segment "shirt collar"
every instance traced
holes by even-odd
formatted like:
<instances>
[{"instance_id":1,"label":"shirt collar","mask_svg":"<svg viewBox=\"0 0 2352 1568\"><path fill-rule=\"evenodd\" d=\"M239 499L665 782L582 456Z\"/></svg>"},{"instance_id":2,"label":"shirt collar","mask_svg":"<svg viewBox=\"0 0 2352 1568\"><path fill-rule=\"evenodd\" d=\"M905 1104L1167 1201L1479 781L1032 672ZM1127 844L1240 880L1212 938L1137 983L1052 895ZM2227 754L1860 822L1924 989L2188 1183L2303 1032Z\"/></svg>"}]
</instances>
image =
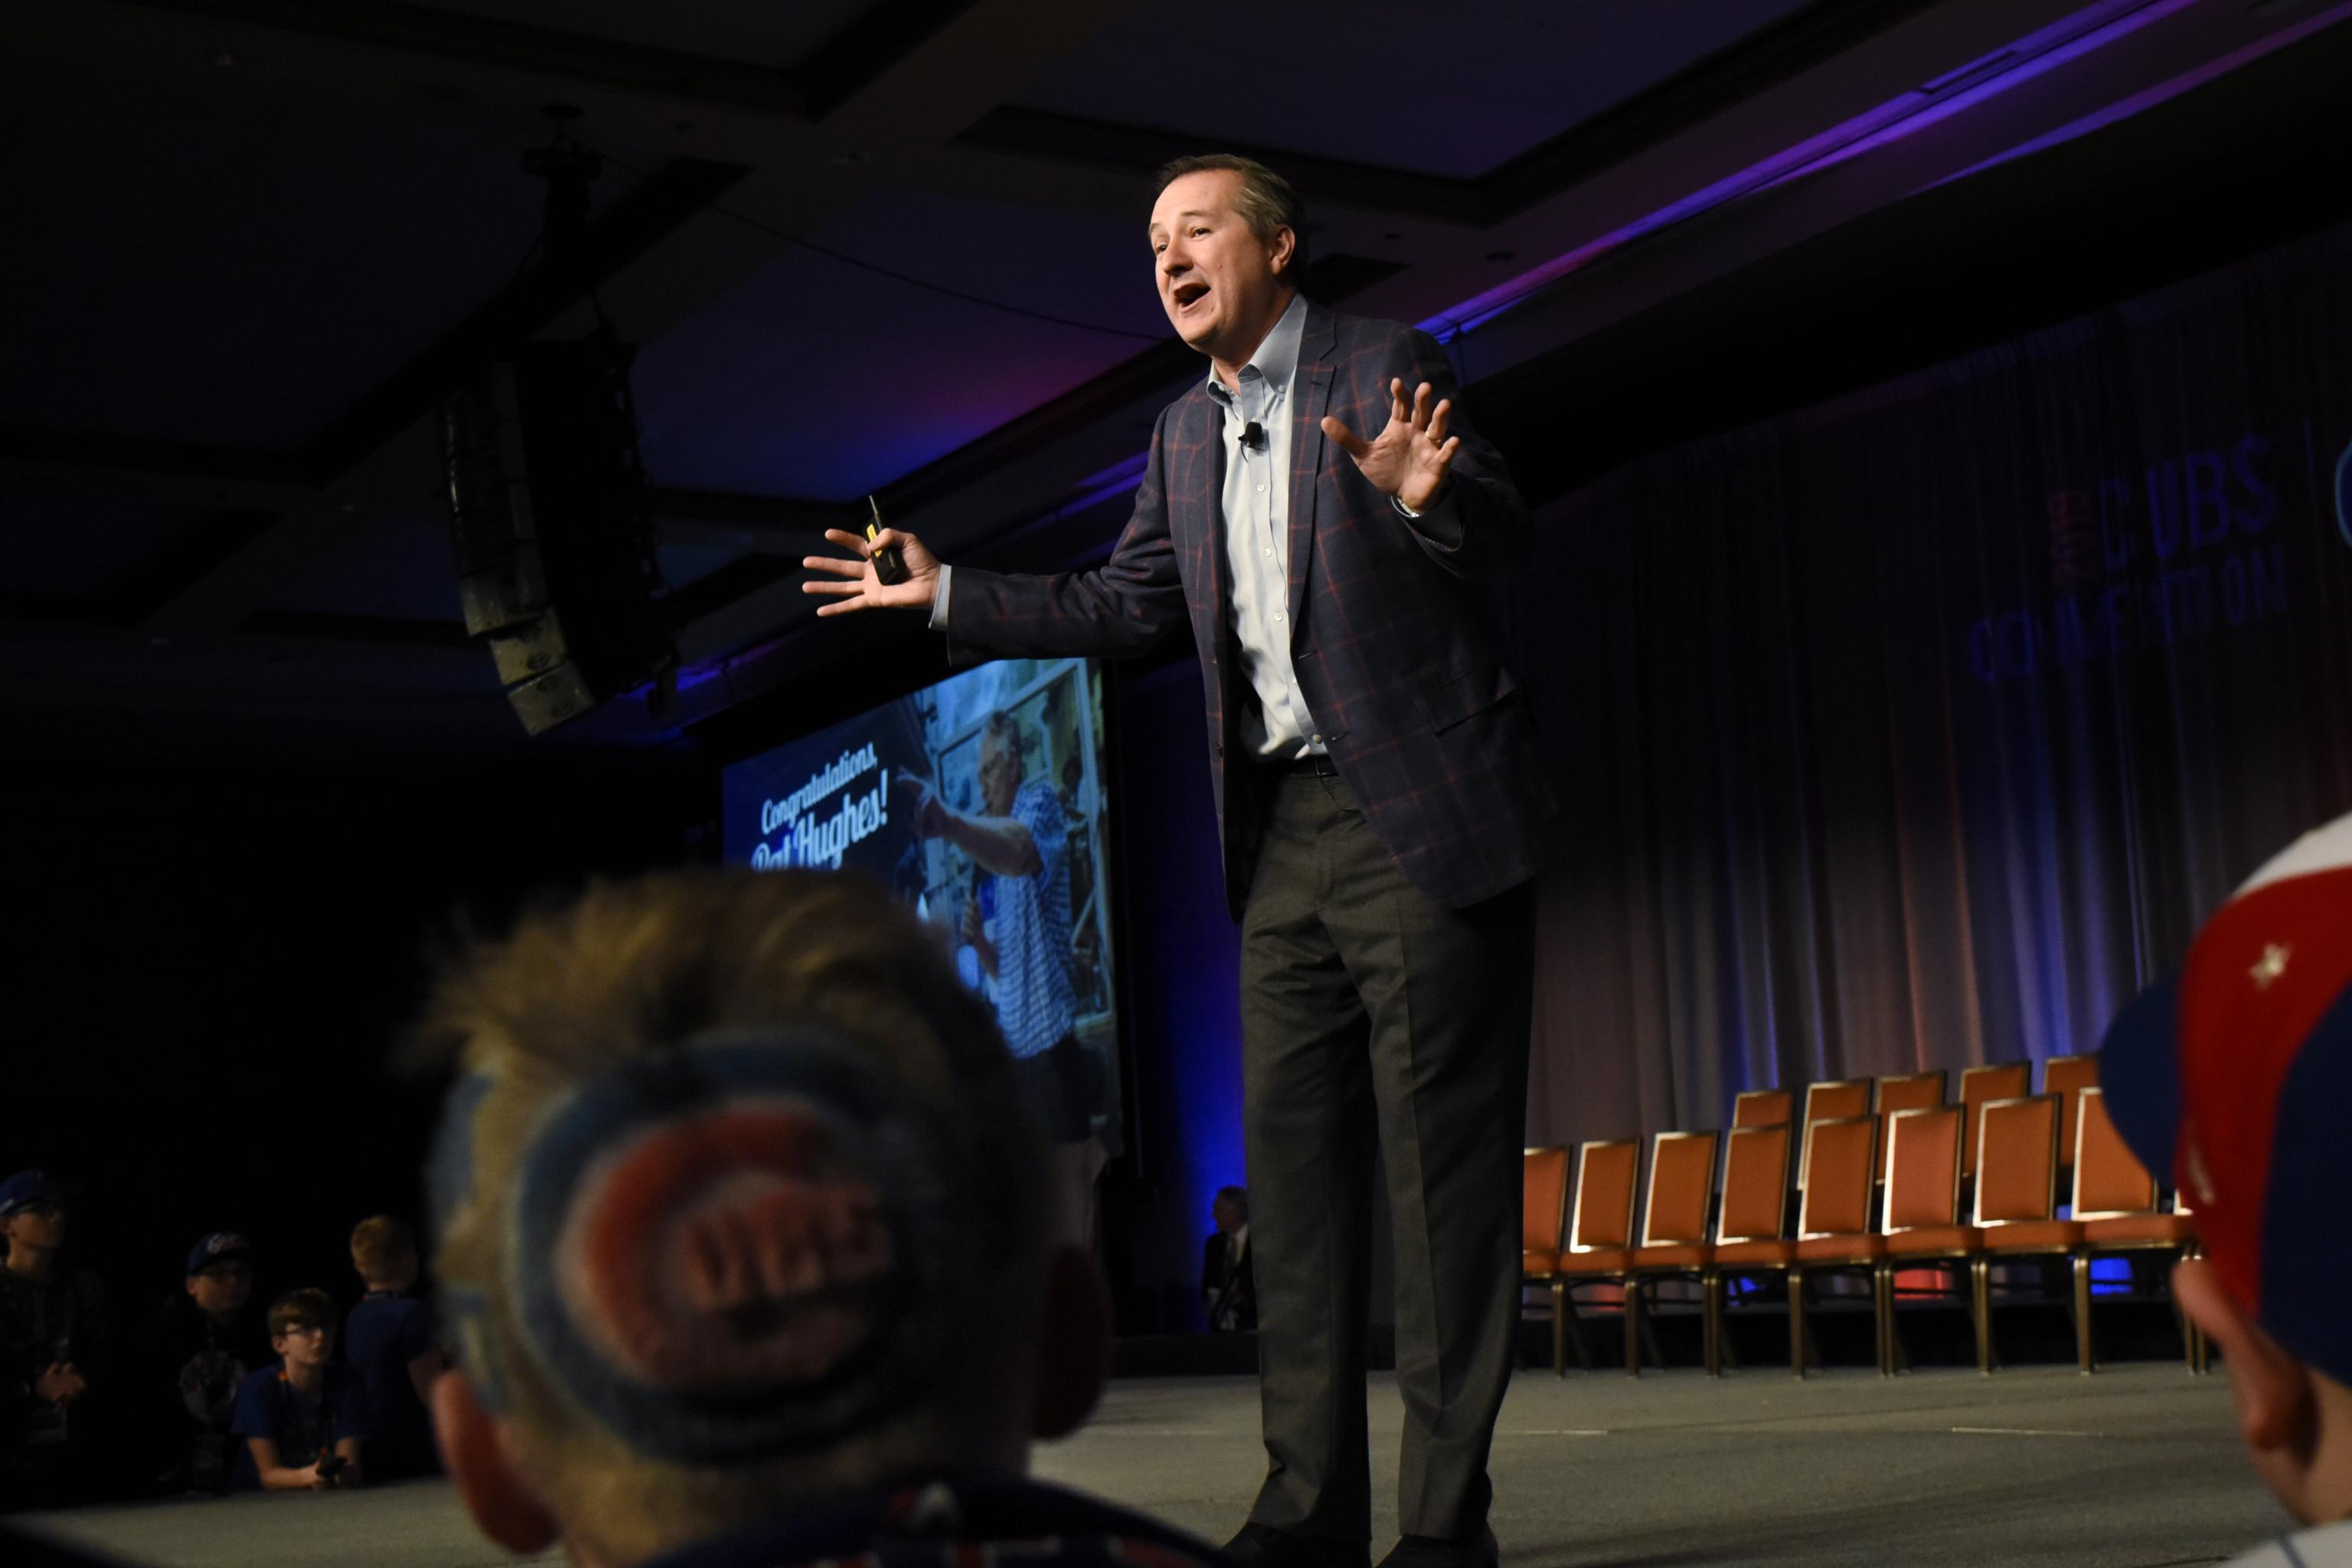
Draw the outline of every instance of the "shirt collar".
<instances>
[{"instance_id":1,"label":"shirt collar","mask_svg":"<svg viewBox=\"0 0 2352 1568\"><path fill-rule=\"evenodd\" d=\"M1297 370L1307 302L1303 294L1295 294L1292 300L1246 364L1257 368L1272 394L1286 392ZM1212 395L1229 401L1233 394L1218 377L1213 363L1206 377Z\"/></svg>"}]
</instances>

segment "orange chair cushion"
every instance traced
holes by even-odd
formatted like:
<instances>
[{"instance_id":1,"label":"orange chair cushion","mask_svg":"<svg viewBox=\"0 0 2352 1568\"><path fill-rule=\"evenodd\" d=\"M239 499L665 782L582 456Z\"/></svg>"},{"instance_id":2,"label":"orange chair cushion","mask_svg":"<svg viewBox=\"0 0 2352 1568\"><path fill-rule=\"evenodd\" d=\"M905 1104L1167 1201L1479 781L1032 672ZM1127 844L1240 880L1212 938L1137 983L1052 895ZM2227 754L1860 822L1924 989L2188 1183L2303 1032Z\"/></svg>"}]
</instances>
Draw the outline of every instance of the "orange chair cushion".
<instances>
[{"instance_id":1,"label":"orange chair cushion","mask_svg":"<svg viewBox=\"0 0 2352 1568\"><path fill-rule=\"evenodd\" d=\"M1919 1226L1886 1237L1888 1256L1897 1258L1929 1256L1946 1256L1979 1250L1984 1232L1973 1226Z\"/></svg>"},{"instance_id":2,"label":"orange chair cushion","mask_svg":"<svg viewBox=\"0 0 2352 1568\"><path fill-rule=\"evenodd\" d=\"M1717 1267L1726 1268L1739 1267L1768 1268L1785 1267L1794 1257L1793 1244L1786 1240L1760 1239L1718 1244L1713 1251Z\"/></svg>"},{"instance_id":3,"label":"orange chair cushion","mask_svg":"<svg viewBox=\"0 0 2352 1568\"><path fill-rule=\"evenodd\" d=\"M1796 1245L1796 1259L1800 1262L1834 1261L1878 1258L1885 1254L1885 1237L1869 1233L1849 1233L1801 1239Z\"/></svg>"},{"instance_id":4,"label":"orange chair cushion","mask_svg":"<svg viewBox=\"0 0 2352 1568\"><path fill-rule=\"evenodd\" d=\"M2136 1245L2186 1246L2197 1237L2192 1215L2157 1214L2125 1215L2081 1222L2085 1244L2094 1247L2128 1247Z\"/></svg>"},{"instance_id":5,"label":"orange chair cushion","mask_svg":"<svg viewBox=\"0 0 2352 1568\"><path fill-rule=\"evenodd\" d=\"M1630 1248L1614 1247L1562 1253L1558 1258L1556 1272L1564 1275L1615 1276L1626 1272L1631 1256Z\"/></svg>"},{"instance_id":6,"label":"orange chair cushion","mask_svg":"<svg viewBox=\"0 0 2352 1568\"><path fill-rule=\"evenodd\" d=\"M1546 1276L1555 1272L1559 1257L1558 1253L1529 1250L1523 1250L1522 1276Z\"/></svg>"},{"instance_id":7,"label":"orange chair cushion","mask_svg":"<svg viewBox=\"0 0 2352 1568\"><path fill-rule=\"evenodd\" d=\"M1681 1269L1703 1268L1708 1264L1713 1248L1704 1244L1676 1243L1647 1246L1633 1249L1630 1266L1636 1270Z\"/></svg>"},{"instance_id":8,"label":"orange chair cushion","mask_svg":"<svg viewBox=\"0 0 2352 1568\"><path fill-rule=\"evenodd\" d=\"M1983 1250L1990 1252L2064 1251L2081 1244L2084 1238L2084 1225L2076 1221L2024 1221L1983 1226Z\"/></svg>"}]
</instances>

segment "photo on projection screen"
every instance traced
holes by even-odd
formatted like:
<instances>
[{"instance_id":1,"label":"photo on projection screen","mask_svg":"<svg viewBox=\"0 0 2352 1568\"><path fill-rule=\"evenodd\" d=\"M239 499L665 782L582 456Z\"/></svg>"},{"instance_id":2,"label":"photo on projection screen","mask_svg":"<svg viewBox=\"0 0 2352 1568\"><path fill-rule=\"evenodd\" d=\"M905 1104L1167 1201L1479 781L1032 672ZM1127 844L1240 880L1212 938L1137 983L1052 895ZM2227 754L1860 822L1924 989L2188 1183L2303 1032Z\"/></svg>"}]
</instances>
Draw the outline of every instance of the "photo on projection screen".
<instances>
[{"instance_id":1,"label":"photo on projection screen","mask_svg":"<svg viewBox=\"0 0 2352 1568\"><path fill-rule=\"evenodd\" d=\"M993 661L728 767L722 777L722 839L726 860L757 868L845 868L877 880L918 914L965 981L989 999L1022 1068L1032 1105L1057 1142L1098 1139L1108 1155L1123 1147L1106 846L1101 676L1092 660ZM1037 850L1033 870L1022 876L1005 858L1025 843Z\"/></svg>"}]
</instances>

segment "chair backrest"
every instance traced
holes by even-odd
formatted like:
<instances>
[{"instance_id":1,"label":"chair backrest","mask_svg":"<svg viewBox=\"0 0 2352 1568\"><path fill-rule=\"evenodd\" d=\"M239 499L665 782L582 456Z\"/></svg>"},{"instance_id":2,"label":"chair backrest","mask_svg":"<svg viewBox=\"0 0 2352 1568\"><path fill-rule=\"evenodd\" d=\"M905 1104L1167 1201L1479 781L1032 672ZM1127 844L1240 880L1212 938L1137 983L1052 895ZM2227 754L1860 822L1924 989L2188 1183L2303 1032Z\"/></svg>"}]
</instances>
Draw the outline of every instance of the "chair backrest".
<instances>
[{"instance_id":1,"label":"chair backrest","mask_svg":"<svg viewBox=\"0 0 2352 1568\"><path fill-rule=\"evenodd\" d=\"M1641 1152L1639 1140L1590 1141L1579 1149L1577 1185L1568 1251L1575 1252L1631 1246Z\"/></svg>"},{"instance_id":2,"label":"chair backrest","mask_svg":"<svg viewBox=\"0 0 2352 1568\"><path fill-rule=\"evenodd\" d=\"M1789 1089L1768 1089L1743 1091L1736 1097L1732 1125L1735 1129L1788 1123L1793 1120L1793 1094Z\"/></svg>"},{"instance_id":3,"label":"chair backrest","mask_svg":"<svg viewBox=\"0 0 2352 1568\"><path fill-rule=\"evenodd\" d=\"M1800 1151L1798 1184L1801 1189L1809 1183L1811 1156L1811 1127L1818 1121L1867 1115L1871 1110L1872 1082L1868 1079L1814 1082L1806 1088L1803 1116L1804 1133Z\"/></svg>"},{"instance_id":4,"label":"chair backrest","mask_svg":"<svg viewBox=\"0 0 2352 1568\"><path fill-rule=\"evenodd\" d=\"M1974 1221L1979 1226L2053 1218L2054 1211L2056 1159L2061 1103L2059 1097L2046 1094L1986 1102L1979 1110L1979 1160L1973 1212Z\"/></svg>"},{"instance_id":5,"label":"chair backrest","mask_svg":"<svg viewBox=\"0 0 2352 1568\"><path fill-rule=\"evenodd\" d=\"M2071 1168L2074 1162L2077 1106L2077 1097L2082 1090L2097 1083L2097 1058L2095 1054L2049 1058L2044 1064L2042 1093L2062 1097L2058 1163L2063 1168Z\"/></svg>"},{"instance_id":6,"label":"chair backrest","mask_svg":"<svg viewBox=\"0 0 2352 1568\"><path fill-rule=\"evenodd\" d=\"M1779 1239L1785 1236L1788 1180L1791 1148L1791 1129L1786 1122L1736 1128L1727 1133L1722 1187L1722 1202L1717 1234L1717 1242Z\"/></svg>"},{"instance_id":7,"label":"chair backrest","mask_svg":"<svg viewBox=\"0 0 2352 1568\"><path fill-rule=\"evenodd\" d=\"M1813 1168L1801 1202L1800 1234L1808 1237L1862 1232L1869 1229L1871 1200L1874 1186L1877 1117L1864 1115L1814 1121L1808 1130Z\"/></svg>"},{"instance_id":8,"label":"chair backrest","mask_svg":"<svg viewBox=\"0 0 2352 1568\"><path fill-rule=\"evenodd\" d=\"M1558 1252L1565 1223L1570 1151L1564 1146L1529 1148L1523 1152L1523 1251Z\"/></svg>"},{"instance_id":9,"label":"chair backrest","mask_svg":"<svg viewBox=\"0 0 2352 1568\"><path fill-rule=\"evenodd\" d=\"M1886 1124L1893 1115L1902 1110L1943 1105L1946 1093L1946 1072L1938 1069L1899 1075L1883 1075L1874 1080L1874 1108L1883 1120L1880 1142L1884 1159L1891 1160L1893 1149L1890 1126ZM1886 1169L1883 1163L1879 1177L1885 1180Z\"/></svg>"},{"instance_id":10,"label":"chair backrest","mask_svg":"<svg viewBox=\"0 0 2352 1568\"><path fill-rule=\"evenodd\" d=\"M1966 1110L1963 1131L1962 1174L1971 1179L1976 1172L1979 1107L1990 1100L2021 1098L2032 1093L2032 1063L2023 1061L1972 1067L1962 1071L1959 1100Z\"/></svg>"},{"instance_id":11,"label":"chair backrest","mask_svg":"<svg viewBox=\"0 0 2352 1568\"><path fill-rule=\"evenodd\" d=\"M1642 1236L1644 1246L1704 1243L1713 1193L1717 1133L1711 1131L1656 1133L1653 1138L1648 1191Z\"/></svg>"},{"instance_id":12,"label":"chair backrest","mask_svg":"<svg viewBox=\"0 0 2352 1568\"><path fill-rule=\"evenodd\" d=\"M1958 1212L1962 1129L1966 1114L1962 1107L1940 1105L1900 1110L1886 1117L1888 1146L1884 1228L1888 1232L1955 1224Z\"/></svg>"},{"instance_id":13,"label":"chair backrest","mask_svg":"<svg viewBox=\"0 0 2352 1568\"><path fill-rule=\"evenodd\" d=\"M2114 1126L2104 1102L2104 1090L2095 1086L2083 1088L2078 1094L2076 1152L2071 1200L2074 1218L2103 1217L2153 1212L2158 1205L2158 1183L2135 1156Z\"/></svg>"}]
</instances>

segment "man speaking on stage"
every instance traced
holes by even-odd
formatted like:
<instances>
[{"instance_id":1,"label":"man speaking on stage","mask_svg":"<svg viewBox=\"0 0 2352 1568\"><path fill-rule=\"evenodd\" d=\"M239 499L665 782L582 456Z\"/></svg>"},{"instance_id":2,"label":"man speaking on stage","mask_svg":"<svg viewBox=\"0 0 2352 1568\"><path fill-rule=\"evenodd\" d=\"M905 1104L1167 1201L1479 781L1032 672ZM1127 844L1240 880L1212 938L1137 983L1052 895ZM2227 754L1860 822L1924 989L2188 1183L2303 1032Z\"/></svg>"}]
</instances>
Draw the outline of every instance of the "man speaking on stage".
<instances>
[{"instance_id":1,"label":"man speaking on stage","mask_svg":"<svg viewBox=\"0 0 2352 1568\"><path fill-rule=\"evenodd\" d=\"M1365 1568L1370 1514L1364 1374L1375 1135L1394 1218L1398 1379L1404 1404L1397 1543L1382 1568L1469 1568L1496 1561L1486 1467L1494 1424L1514 1363L1532 946L1530 888L1550 819L1535 735L1502 654L1497 589L1526 560L1529 518L1499 458L1454 402L1449 365L1433 338L1401 325L1339 315L1306 300L1305 214L1289 184L1254 161L1218 154L1166 166L1148 228L1160 300L1180 336L1211 361L1210 374L1160 414L1132 515L1107 563L1092 572L1032 577L945 567L910 533L827 533L857 558L810 557L804 591L829 598L820 616L890 606L927 608L958 663L993 658L1141 654L1188 616L1201 657L1229 904L1241 924L1245 1152L1259 1306L1265 1483L1229 1552L1249 1568ZM884 586L866 556L888 545L901 551L908 579Z\"/></svg>"}]
</instances>

